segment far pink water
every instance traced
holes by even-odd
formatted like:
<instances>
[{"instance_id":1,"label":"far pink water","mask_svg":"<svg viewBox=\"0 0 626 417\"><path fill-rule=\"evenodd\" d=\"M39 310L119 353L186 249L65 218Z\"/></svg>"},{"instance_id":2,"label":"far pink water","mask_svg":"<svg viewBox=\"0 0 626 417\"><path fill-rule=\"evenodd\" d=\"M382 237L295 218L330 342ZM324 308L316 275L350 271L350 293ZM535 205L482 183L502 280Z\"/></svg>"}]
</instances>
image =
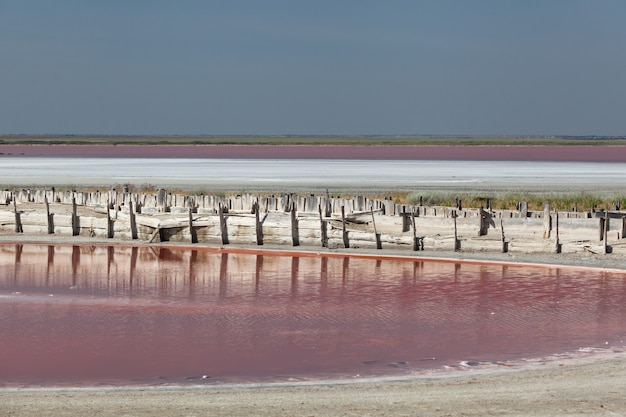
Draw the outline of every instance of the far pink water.
<instances>
[{"instance_id":1,"label":"far pink water","mask_svg":"<svg viewBox=\"0 0 626 417\"><path fill-rule=\"evenodd\" d=\"M297 257L197 249L154 247L29 245L0 244L0 385L7 386L130 384L203 384L402 375L449 366L501 363L590 348L621 348L626 338L626 274L577 269L332 256L326 257L312 253Z\"/></svg>"}]
</instances>

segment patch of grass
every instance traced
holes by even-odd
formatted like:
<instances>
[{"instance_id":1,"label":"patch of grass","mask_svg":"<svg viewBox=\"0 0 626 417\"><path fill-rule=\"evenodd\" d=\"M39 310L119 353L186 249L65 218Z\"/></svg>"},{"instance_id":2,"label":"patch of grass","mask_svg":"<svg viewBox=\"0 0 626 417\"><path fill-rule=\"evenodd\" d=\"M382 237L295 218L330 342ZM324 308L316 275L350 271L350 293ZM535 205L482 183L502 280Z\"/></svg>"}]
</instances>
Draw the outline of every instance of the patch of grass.
<instances>
[{"instance_id":1,"label":"patch of grass","mask_svg":"<svg viewBox=\"0 0 626 417\"><path fill-rule=\"evenodd\" d=\"M526 202L530 211L544 210L545 203L550 203L551 210L566 211L586 211L613 210L618 202L621 207L626 209L626 196L603 197L583 192L571 194L552 194L540 195L520 193L495 193L491 195L464 193L430 192L414 192L407 195L401 203L413 205L419 205L421 196L422 204L426 206L438 206L455 207L458 199L463 207L471 208L488 207L488 201L493 209L516 210L519 202Z\"/></svg>"}]
</instances>

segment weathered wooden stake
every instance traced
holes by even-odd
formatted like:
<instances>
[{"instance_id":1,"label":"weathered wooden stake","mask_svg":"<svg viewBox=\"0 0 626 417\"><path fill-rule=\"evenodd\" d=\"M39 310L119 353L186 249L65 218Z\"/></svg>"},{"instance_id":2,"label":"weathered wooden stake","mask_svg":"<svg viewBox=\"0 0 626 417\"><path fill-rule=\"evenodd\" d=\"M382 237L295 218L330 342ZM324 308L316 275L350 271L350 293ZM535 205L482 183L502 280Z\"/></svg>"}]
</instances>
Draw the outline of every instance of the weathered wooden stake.
<instances>
[{"instance_id":1,"label":"weathered wooden stake","mask_svg":"<svg viewBox=\"0 0 626 417\"><path fill-rule=\"evenodd\" d=\"M344 246L344 248L349 248L349 239L348 232L346 229L345 208L342 204L341 208L342 222L342 234Z\"/></svg>"},{"instance_id":2,"label":"weathered wooden stake","mask_svg":"<svg viewBox=\"0 0 626 417\"><path fill-rule=\"evenodd\" d=\"M424 237L417 237L416 228L415 215L415 211L412 210L411 217L411 221L413 232L413 250L415 251L424 250Z\"/></svg>"},{"instance_id":3,"label":"weathered wooden stake","mask_svg":"<svg viewBox=\"0 0 626 417\"><path fill-rule=\"evenodd\" d=\"M256 237L257 245L263 245L263 235L262 224L260 220L259 206L258 201L258 200L253 204L253 208L255 212Z\"/></svg>"},{"instance_id":4,"label":"weathered wooden stake","mask_svg":"<svg viewBox=\"0 0 626 417\"><path fill-rule=\"evenodd\" d=\"M162 212L167 212L169 211L169 207L167 205L167 193L165 189L159 189L157 193L157 204L160 208Z\"/></svg>"},{"instance_id":5,"label":"weathered wooden stake","mask_svg":"<svg viewBox=\"0 0 626 417\"><path fill-rule=\"evenodd\" d=\"M293 246L299 246L300 244L299 239L299 235L298 220L296 216L296 204L295 201L292 205L290 214L291 218L292 243Z\"/></svg>"},{"instance_id":6,"label":"weathered wooden stake","mask_svg":"<svg viewBox=\"0 0 626 417\"><path fill-rule=\"evenodd\" d=\"M600 241L604 241L605 232L606 226L606 220L604 217L600 217L599 220L599 239Z\"/></svg>"},{"instance_id":7,"label":"weathered wooden stake","mask_svg":"<svg viewBox=\"0 0 626 417\"><path fill-rule=\"evenodd\" d=\"M192 207L189 207L189 226L191 242L193 244L198 243L197 233L196 229L193 225L193 211Z\"/></svg>"},{"instance_id":8,"label":"weathered wooden stake","mask_svg":"<svg viewBox=\"0 0 626 417\"><path fill-rule=\"evenodd\" d=\"M519 209L519 217L522 218L527 218L528 216L528 203L526 202L520 202L518 203Z\"/></svg>"},{"instance_id":9,"label":"weathered wooden stake","mask_svg":"<svg viewBox=\"0 0 626 417\"><path fill-rule=\"evenodd\" d=\"M319 212L320 221L321 233L321 243L322 247L328 247L327 225L327 222L323 220L322 211L321 205L318 206Z\"/></svg>"},{"instance_id":10,"label":"weathered wooden stake","mask_svg":"<svg viewBox=\"0 0 626 417\"><path fill-rule=\"evenodd\" d=\"M546 239L550 238L551 235L552 225L550 210L550 204L549 202L545 202L544 209L544 227L543 238Z\"/></svg>"},{"instance_id":11,"label":"weathered wooden stake","mask_svg":"<svg viewBox=\"0 0 626 417\"><path fill-rule=\"evenodd\" d=\"M626 217L623 217L622 220L621 235L620 235L623 240L626 233Z\"/></svg>"},{"instance_id":12,"label":"weathered wooden stake","mask_svg":"<svg viewBox=\"0 0 626 417\"><path fill-rule=\"evenodd\" d=\"M114 236L114 223L111 218L110 213L111 208L111 204L110 200L108 200L107 205L107 211L106 209L107 215L107 238L113 238Z\"/></svg>"},{"instance_id":13,"label":"weathered wooden stake","mask_svg":"<svg viewBox=\"0 0 626 417\"><path fill-rule=\"evenodd\" d=\"M559 228L559 216L558 212L559 211L555 212L555 230L556 236L555 249L555 253L559 254L560 253L562 252L562 244L560 243Z\"/></svg>"},{"instance_id":14,"label":"weathered wooden stake","mask_svg":"<svg viewBox=\"0 0 626 417\"><path fill-rule=\"evenodd\" d=\"M18 233L23 233L23 227L21 221L21 213L17 211L15 195L14 197L13 195L13 202L15 221L15 232Z\"/></svg>"},{"instance_id":15,"label":"weathered wooden stake","mask_svg":"<svg viewBox=\"0 0 626 417\"><path fill-rule=\"evenodd\" d=\"M221 203L219 203L218 212L219 212L220 224L222 243L223 244L229 244L229 240L228 235L226 218L224 215L224 208Z\"/></svg>"},{"instance_id":16,"label":"weathered wooden stake","mask_svg":"<svg viewBox=\"0 0 626 417\"><path fill-rule=\"evenodd\" d=\"M609 220L608 211L605 212L604 223L604 231L603 235L604 245L604 253L607 254L612 252L612 248L608 243L608 238Z\"/></svg>"},{"instance_id":17,"label":"weathered wooden stake","mask_svg":"<svg viewBox=\"0 0 626 417\"><path fill-rule=\"evenodd\" d=\"M76 236L80 234L80 220L78 215L77 214L77 208L76 201L75 197L72 197L72 211L71 220L72 236Z\"/></svg>"},{"instance_id":18,"label":"weathered wooden stake","mask_svg":"<svg viewBox=\"0 0 626 417\"><path fill-rule=\"evenodd\" d=\"M400 214L402 218L402 233L407 232L410 230L411 226L411 220L409 216L413 216L413 213L406 213L406 206L402 206L402 213Z\"/></svg>"},{"instance_id":19,"label":"weathered wooden stake","mask_svg":"<svg viewBox=\"0 0 626 417\"><path fill-rule=\"evenodd\" d=\"M492 225L495 227L495 224L490 213L481 208L479 212L479 221L480 219L479 227L479 231L478 235L481 236L487 235L488 233L489 226ZM455 218L456 216L456 211L455 213Z\"/></svg>"},{"instance_id":20,"label":"weathered wooden stake","mask_svg":"<svg viewBox=\"0 0 626 417\"><path fill-rule=\"evenodd\" d=\"M45 198L45 202L47 217L47 233L50 234L54 234L54 214L50 213L49 204L47 196Z\"/></svg>"},{"instance_id":21,"label":"weathered wooden stake","mask_svg":"<svg viewBox=\"0 0 626 417\"><path fill-rule=\"evenodd\" d=\"M461 242L458 238L457 227L457 216L458 218L456 211L453 211L452 215L454 223L454 251L457 252L461 250ZM482 228L482 224L481 222L481 226Z\"/></svg>"},{"instance_id":22,"label":"weathered wooden stake","mask_svg":"<svg viewBox=\"0 0 626 417\"><path fill-rule=\"evenodd\" d=\"M508 251L508 243L505 238L504 230L503 225L503 221L504 220L500 219L501 227L501 235L502 249L502 253L507 253Z\"/></svg>"},{"instance_id":23,"label":"weathered wooden stake","mask_svg":"<svg viewBox=\"0 0 626 417\"><path fill-rule=\"evenodd\" d=\"M329 192L327 188L326 192L325 211L325 217L327 218L331 216L331 212L332 210Z\"/></svg>"},{"instance_id":24,"label":"weathered wooden stake","mask_svg":"<svg viewBox=\"0 0 626 417\"><path fill-rule=\"evenodd\" d=\"M371 206L371 213L373 226L375 234L376 246L376 248L380 250L382 247L381 237L379 233L377 231L374 214L373 210L373 206Z\"/></svg>"},{"instance_id":25,"label":"weathered wooden stake","mask_svg":"<svg viewBox=\"0 0 626 417\"><path fill-rule=\"evenodd\" d=\"M129 201L129 212L130 222L131 236L133 240L138 239L138 233L136 223L135 213L133 210L133 205L132 201Z\"/></svg>"}]
</instances>

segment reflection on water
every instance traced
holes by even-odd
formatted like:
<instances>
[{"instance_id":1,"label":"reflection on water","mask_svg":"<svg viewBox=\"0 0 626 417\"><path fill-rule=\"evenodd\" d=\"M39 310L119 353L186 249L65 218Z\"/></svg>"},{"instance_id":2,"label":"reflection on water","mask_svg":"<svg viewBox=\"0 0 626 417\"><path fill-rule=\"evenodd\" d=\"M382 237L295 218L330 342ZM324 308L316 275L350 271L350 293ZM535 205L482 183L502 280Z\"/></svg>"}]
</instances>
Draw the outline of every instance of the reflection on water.
<instances>
[{"instance_id":1,"label":"reflection on water","mask_svg":"<svg viewBox=\"0 0 626 417\"><path fill-rule=\"evenodd\" d=\"M621 346L626 335L626 275L585 270L320 256L312 254L299 257L258 255L204 249L190 250L159 247L0 245L0 358L0 381L6 385L70 383L213 383L225 381L396 374L457 364L462 361L503 361L575 350L581 347Z\"/></svg>"}]
</instances>

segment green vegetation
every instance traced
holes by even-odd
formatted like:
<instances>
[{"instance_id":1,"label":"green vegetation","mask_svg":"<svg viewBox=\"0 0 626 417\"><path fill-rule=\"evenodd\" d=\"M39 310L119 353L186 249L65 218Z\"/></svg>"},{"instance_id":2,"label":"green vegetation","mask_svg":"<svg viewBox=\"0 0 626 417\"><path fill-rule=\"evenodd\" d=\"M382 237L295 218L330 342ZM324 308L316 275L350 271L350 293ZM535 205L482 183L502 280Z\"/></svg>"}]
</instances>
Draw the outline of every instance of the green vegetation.
<instances>
[{"instance_id":1,"label":"green vegetation","mask_svg":"<svg viewBox=\"0 0 626 417\"><path fill-rule=\"evenodd\" d=\"M546 202L550 203L551 209L561 211L577 211L612 210L618 201L622 207L626 207L626 196L602 197L582 192L573 194L549 194L543 195L519 193L496 193L492 195L487 195L468 193L457 194L444 192L440 193L430 191L425 193L415 192L408 194L403 198L397 198L397 202L413 205L418 205L421 197L423 206L438 206L455 207L458 198L461 202L462 206L470 208L487 207L488 199L493 209L509 209L514 210L519 202L527 202L529 210L542 210Z\"/></svg>"},{"instance_id":2,"label":"green vegetation","mask_svg":"<svg viewBox=\"0 0 626 417\"><path fill-rule=\"evenodd\" d=\"M510 146L527 145L565 145L569 146L584 145L626 145L626 137L570 137L550 136L540 137L536 136L522 137L505 136L499 137L483 136L93 136L71 135L0 135L0 144L43 144L47 145L64 144L72 144L87 145L100 144L123 145L129 144L142 145L362 145L463 145L467 146L482 145L506 145Z\"/></svg>"}]
</instances>

